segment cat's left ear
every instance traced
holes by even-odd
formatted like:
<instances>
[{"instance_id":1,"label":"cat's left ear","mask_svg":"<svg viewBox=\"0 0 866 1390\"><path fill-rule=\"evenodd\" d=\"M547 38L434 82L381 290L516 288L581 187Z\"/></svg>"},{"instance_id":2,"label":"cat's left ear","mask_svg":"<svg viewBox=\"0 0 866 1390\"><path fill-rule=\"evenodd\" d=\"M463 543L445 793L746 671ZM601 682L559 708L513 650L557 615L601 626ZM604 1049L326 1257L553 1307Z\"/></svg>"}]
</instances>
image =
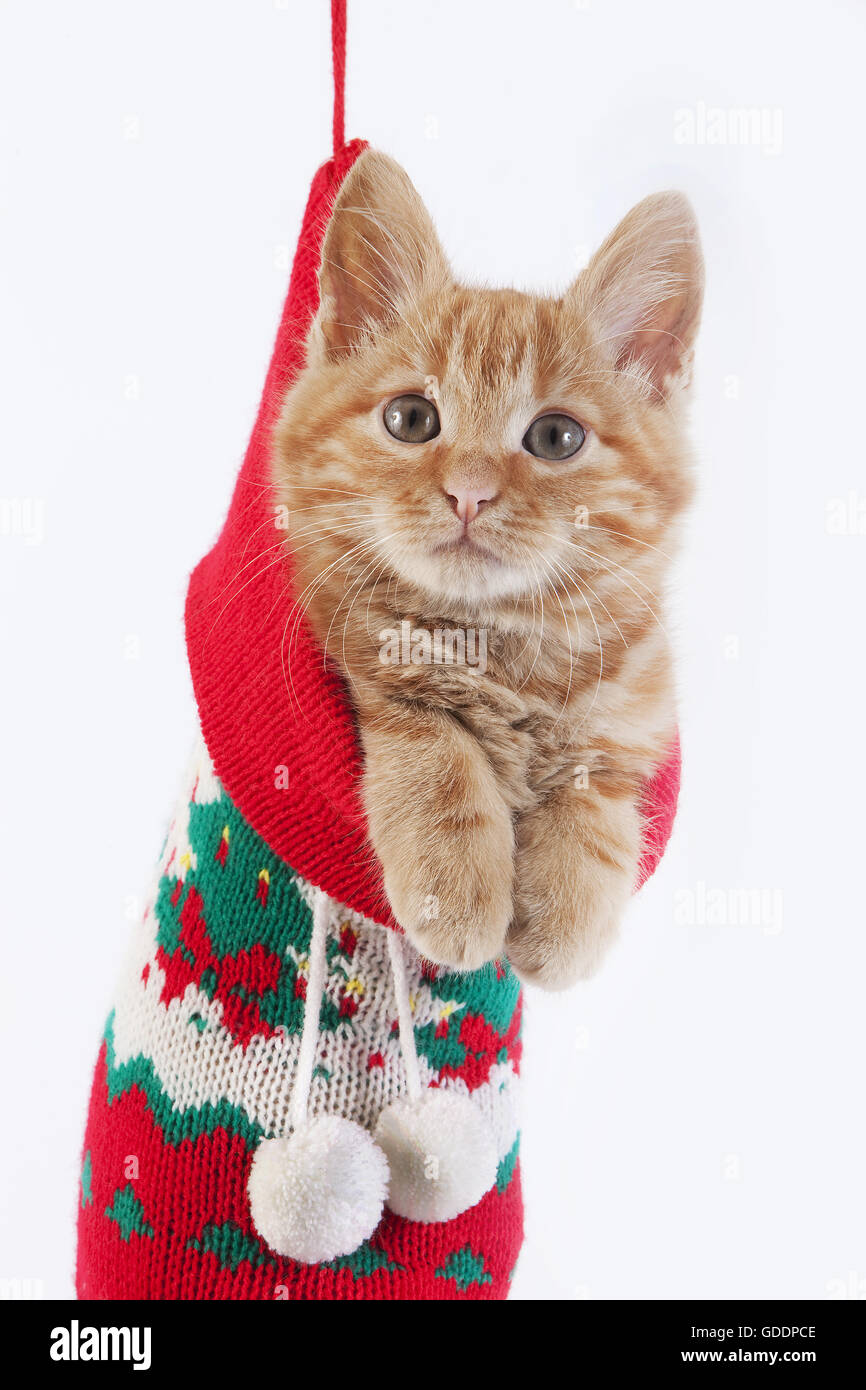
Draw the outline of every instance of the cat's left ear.
<instances>
[{"instance_id":1,"label":"cat's left ear","mask_svg":"<svg viewBox=\"0 0 866 1390\"><path fill-rule=\"evenodd\" d=\"M367 150L359 156L340 188L325 236L320 271L321 304L316 323L329 355L344 354L358 346L368 334L398 318L403 305L415 298L422 288L445 283L451 276L430 216L409 178L397 162L378 151Z\"/></svg>"},{"instance_id":2,"label":"cat's left ear","mask_svg":"<svg viewBox=\"0 0 866 1390\"><path fill-rule=\"evenodd\" d=\"M704 269L696 218L688 200L681 193L669 192L650 196L634 207L612 232L568 293L578 311L590 322L617 369L630 372L648 383L653 395L664 397L689 380L694 342L699 325L703 295Z\"/></svg>"}]
</instances>

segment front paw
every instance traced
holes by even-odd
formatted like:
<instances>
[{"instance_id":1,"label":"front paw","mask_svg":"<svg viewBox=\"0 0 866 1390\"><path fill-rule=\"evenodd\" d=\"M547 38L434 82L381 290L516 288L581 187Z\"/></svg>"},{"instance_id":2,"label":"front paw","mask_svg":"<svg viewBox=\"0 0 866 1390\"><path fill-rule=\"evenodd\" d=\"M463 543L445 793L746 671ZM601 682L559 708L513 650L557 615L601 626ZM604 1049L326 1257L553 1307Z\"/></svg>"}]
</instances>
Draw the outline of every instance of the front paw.
<instances>
[{"instance_id":1,"label":"front paw","mask_svg":"<svg viewBox=\"0 0 866 1390\"><path fill-rule=\"evenodd\" d=\"M462 971L471 971L502 954L512 913L513 865L513 833L509 816L444 830L430 826L403 827L399 845L393 844L379 854L383 858L385 889L395 916L418 952L433 962Z\"/></svg>"},{"instance_id":2,"label":"front paw","mask_svg":"<svg viewBox=\"0 0 866 1390\"><path fill-rule=\"evenodd\" d=\"M522 981L536 984L549 991L560 991L593 975L616 938L629 890L622 883L619 893L601 890L595 902L586 885L568 893L553 892L542 901L528 901L525 893L520 896L506 940L506 952L515 972Z\"/></svg>"},{"instance_id":3,"label":"front paw","mask_svg":"<svg viewBox=\"0 0 866 1390\"><path fill-rule=\"evenodd\" d=\"M578 801L568 789L522 820L517 835L515 912L506 941L507 954L519 978L550 990L561 990L594 974L616 937L634 885L640 839L639 821L634 807L626 802Z\"/></svg>"}]
</instances>

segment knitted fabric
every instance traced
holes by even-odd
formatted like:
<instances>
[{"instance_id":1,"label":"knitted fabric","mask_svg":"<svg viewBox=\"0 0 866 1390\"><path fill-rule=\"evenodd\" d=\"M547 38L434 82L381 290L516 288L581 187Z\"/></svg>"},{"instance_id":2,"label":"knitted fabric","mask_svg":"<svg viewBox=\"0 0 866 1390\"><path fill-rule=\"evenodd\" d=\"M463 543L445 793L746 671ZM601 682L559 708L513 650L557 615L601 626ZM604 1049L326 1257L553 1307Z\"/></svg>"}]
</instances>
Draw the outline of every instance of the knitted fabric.
<instances>
[{"instance_id":1,"label":"knitted fabric","mask_svg":"<svg viewBox=\"0 0 866 1390\"><path fill-rule=\"evenodd\" d=\"M522 1216L514 1096L519 1056L520 989L507 963L495 963L467 976L434 971L407 948L415 1034L425 1082L467 1094L492 1123L500 1162L495 1184L479 1203L452 1221L424 1225L386 1213L372 1237L354 1253L325 1265L303 1266L274 1255L254 1231L246 1191L252 1156L261 1138L286 1134L303 1011L313 888L329 896L328 977L309 1112L337 1114L371 1128L387 1103L407 1092L384 934L395 926L369 842L358 787L361 763L351 707L338 674L328 666L292 600L284 555L277 560L269 460L271 429L286 387L301 366L304 340L317 304L317 274L323 233L340 181L365 145L356 141L341 148L315 175L261 405L222 534L191 577L186 612L188 654L207 753L201 753L163 854L158 886L138 933L97 1065L83 1155L79 1220L78 1293L85 1298L503 1298L521 1244ZM644 795L645 838L639 882L654 870L670 832L680 779L677 746Z\"/></svg>"},{"instance_id":2,"label":"knitted fabric","mask_svg":"<svg viewBox=\"0 0 866 1390\"><path fill-rule=\"evenodd\" d=\"M78 1294L90 1298L201 1299L504 1298L519 1249L522 1227L515 1090L520 1052L520 989L507 964L497 962L467 976L434 970L405 945L414 1030L423 1082L470 1096L493 1130L499 1163L495 1185L480 1203L453 1221L424 1225L386 1213L374 1235L350 1256L311 1267L278 1257L260 1240L251 1221L247 1192L250 1164L260 1139L286 1133L304 1014L313 889L268 848L224 794L202 744L161 857L158 881L134 940L98 1061L84 1146L79 1215ZM331 902L327 949L328 972L310 1100L310 1115L339 1114L372 1129L383 1108L406 1091L385 928Z\"/></svg>"}]
</instances>

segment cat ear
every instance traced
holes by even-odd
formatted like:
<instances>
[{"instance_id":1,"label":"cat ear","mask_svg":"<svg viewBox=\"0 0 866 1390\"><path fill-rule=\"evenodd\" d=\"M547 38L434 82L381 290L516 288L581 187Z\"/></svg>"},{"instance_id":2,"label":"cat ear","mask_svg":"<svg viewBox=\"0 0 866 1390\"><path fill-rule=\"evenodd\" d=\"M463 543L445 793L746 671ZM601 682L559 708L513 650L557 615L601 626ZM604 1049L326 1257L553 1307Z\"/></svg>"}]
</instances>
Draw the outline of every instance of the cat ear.
<instances>
[{"instance_id":1,"label":"cat ear","mask_svg":"<svg viewBox=\"0 0 866 1390\"><path fill-rule=\"evenodd\" d=\"M667 192L649 196L633 208L609 236L568 293L576 298L582 315L587 316L617 367L647 382L653 395L667 396L676 387L688 383L694 342L700 319L704 279L703 262L696 220L689 201L679 192Z\"/></svg>"},{"instance_id":2,"label":"cat ear","mask_svg":"<svg viewBox=\"0 0 866 1390\"><path fill-rule=\"evenodd\" d=\"M324 240L320 278L321 303L317 323L330 354L344 353L356 346L368 332L396 318L402 302L414 298L422 286L446 282L450 278L448 266L426 208L405 172L393 159L369 149L358 158L340 188Z\"/></svg>"}]
</instances>

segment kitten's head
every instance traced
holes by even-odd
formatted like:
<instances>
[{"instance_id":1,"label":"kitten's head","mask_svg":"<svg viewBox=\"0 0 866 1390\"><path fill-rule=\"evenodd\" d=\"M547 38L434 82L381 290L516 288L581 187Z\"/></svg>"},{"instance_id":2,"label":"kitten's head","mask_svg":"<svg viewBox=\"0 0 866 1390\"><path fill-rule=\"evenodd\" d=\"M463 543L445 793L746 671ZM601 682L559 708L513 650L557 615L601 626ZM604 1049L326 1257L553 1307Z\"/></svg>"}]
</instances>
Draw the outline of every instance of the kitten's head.
<instances>
[{"instance_id":1,"label":"kitten's head","mask_svg":"<svg viewBox=\"0 0 866 1390\"><path fill-rule=\"evenodd\" d=\"M561 298L461 286L454 281L426 210L403 170L386 156L368 150L357 160L342 186L326 233L320 274L321 304L307 343L307 366L288 396L277 434L276 478L279 496L295 519L293 543L303 580L345 560L436 604L512 604L545 589L564 587L641 547L655 546L691 491L678 401L689 374L702 297L702 263L694 217L687 201L675 192L648 197L629 213Z\"/></svg>"}]
</instances>

